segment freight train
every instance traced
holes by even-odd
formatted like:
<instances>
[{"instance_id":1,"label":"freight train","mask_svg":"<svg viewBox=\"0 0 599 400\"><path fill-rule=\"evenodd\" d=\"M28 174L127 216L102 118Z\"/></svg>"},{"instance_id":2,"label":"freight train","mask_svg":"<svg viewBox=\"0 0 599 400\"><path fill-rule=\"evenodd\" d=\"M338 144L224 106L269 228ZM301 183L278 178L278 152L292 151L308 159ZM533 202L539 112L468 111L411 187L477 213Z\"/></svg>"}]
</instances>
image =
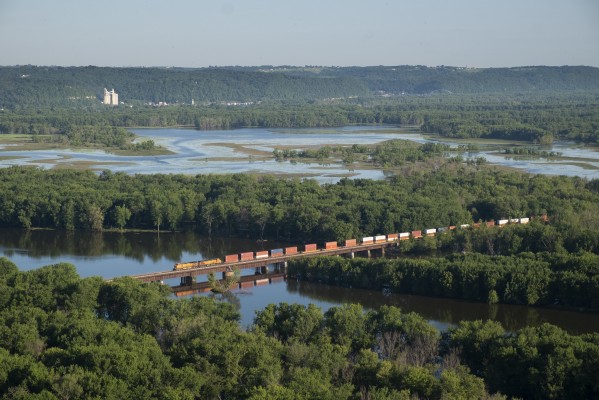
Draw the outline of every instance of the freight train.
<instances>
[{"instance_id":1,"label":"freight train","mask_svg":"<svg viewBox=\"0 0 599 400\"><path fill-rule=\"evenodd\" d=\"M359 239L349 239L345 240L344 245L340 246L337 241L325 242L324 247L319 249L316 243L309 244L305 244L303 251L299 250L297 246L274 249L254 252L246 252L226 255L224 262L230 263L257 260L267 258L274 258L288 255L336 249L340 247L348 248L371 244L386 242L395 242L412 239L419 239L427 236L430 237L457 229L479 228L482 224L488 227L502 227L508 224L528 224L532 218L513 218L486 222L436 228L432 228L407 232L395 233L365 237ZM223 262L219 257L214 259L183 263L176 263L173 270L179 270L219 264ZM548 220L547 215L539 217L544 221Z\"/></svg>"}]
</instances>

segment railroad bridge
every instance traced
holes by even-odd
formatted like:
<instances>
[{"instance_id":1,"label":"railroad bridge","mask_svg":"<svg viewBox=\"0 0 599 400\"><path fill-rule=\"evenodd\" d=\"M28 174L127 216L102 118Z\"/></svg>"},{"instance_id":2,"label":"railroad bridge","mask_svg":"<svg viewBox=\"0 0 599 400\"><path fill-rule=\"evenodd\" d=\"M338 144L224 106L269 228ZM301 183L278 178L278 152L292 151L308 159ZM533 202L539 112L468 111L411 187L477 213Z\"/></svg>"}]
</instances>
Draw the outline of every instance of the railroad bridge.
<instances>
[{"instance_id":1,"label":"railroad bridge","mask_svg":"<svg viewBox=\"0 0 599 400\"><path fill-rule=\"evenodd\" d=\"M223 279L232 274L232 270L255 268L257 274L264 274L268 265L274 265L277 273L284 273L289 260L307 257L347 255L352 259L358 252L370 257L372 251L377 251L384 255L386 248L398 245L400 241L413 239L417 240L422 238L446 234L457 229L469 229L482 227L491 228L496 227L500 228L512 224L528 224L532 217L506 219L453 226L434 228L366 237L360 240L354 239L349 239L340 247L336 241L326 242L324 248L318 249L316 244L306 244L303 251L299 252L297 247L291 247L254 252L226 255L224 262L218 259L176 264L173 270L136 275L130 277L145 282L160 282L167 279L180 278L182 284L191 284L194 276L223 272ZM548 222L548 217L544 215L540 217L541 221Z\"/></svg>"},{"instance_id":2,"label":"railroad bridge","mask_svg":"<svg viewBox=\"0 0 599 400\"><path fill-rule=\"evenodd\" d=\"M266 267L269 265L275 265L275 270L285 268L289 260L308 257L324 256L347 255L352 258L358 253L362 253L368 256L374 251L379 252L384 255L385 249L392 246L398 246L396 241L391 242L385 241L385 242L365 244L357 244L353 246L347 246L330 249L323 249L292 254L285 254L278 256L272 256L265 258L241 261L226 262L193 268L156 272L129 276L132 278L145 282L159 282L167 279L182 278L182 283L186 278L220 272L223 273L223 278L225 273L234 269L248 269L253 268L258 270Z\"/></svg>"}]
</instances>

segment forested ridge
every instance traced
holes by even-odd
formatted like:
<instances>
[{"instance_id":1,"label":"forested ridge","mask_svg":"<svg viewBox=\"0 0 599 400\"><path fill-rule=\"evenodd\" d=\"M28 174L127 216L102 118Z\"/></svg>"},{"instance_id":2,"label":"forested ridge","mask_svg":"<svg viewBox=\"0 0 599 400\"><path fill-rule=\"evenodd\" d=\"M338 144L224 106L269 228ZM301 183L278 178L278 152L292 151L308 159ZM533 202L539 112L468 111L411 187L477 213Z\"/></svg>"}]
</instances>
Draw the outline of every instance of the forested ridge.
<instances>
[{"instance_id":1,"label":"forested ridge","mask_svg":"<svg viewBox=\"0 0 599 400\"><path fill-rule=\"evenodd\" d=\"M323 312L315 306L272 304L257 313L253 325L245 332L238 324L239 315L231 304L201 297L170 299L168 288L157 284L143 284L127 278L106 282L96 277L80 279L71 264L59 264L23 272L3 257L0 262L0 395L8 399L131 398L228 399L410 399L414 398L443 399L506 398L505 395L529 399L596 398L599 394L596 372L599 367L599 338L597 333L573 336L550 324L509 332L494 322L463 322L443 335L416 314L385 306L376 311L364 312L361 306L348 304Z\"/></svg>"},{"instance_id":2,"label":"forested ridge","mask_svg":"<svg viewBox=\"0 0 599 400\"><path fill-rule=\"evenodd\" d=\"M127 68L15 66L0 68L0 132L36 135L59 135L62 143L72 145L95 143L114 148L115 139L97 133L103 128L191 126L201 129L228 129L244 127L291 128L339 126L354 124L407 124L421 127L423 131L458 138L487 137L550 143L556 138L597 143L599 139L599 69L590 67L535 67L476 69L445 67L432 68L419 66L326 68L322 67L229 67L196 69L174 68ZM104 87L115 88L123 105L118 107L104 106L101 101ZM84 137L86 141L71 140L74 131L95 132ZM168 103L168 107L153 107L159 103Z\"/></svg>"},{"instance_id":3,"label":"forested ridge","mask_svg":"<svg viewBox=\"0 0 599 400\"><path fill-rule=\"evenodd\" d=\"M412 66L366 67L318 67L312 68L290 67L253 67L241 68L229 67L192 69L178 68L132 68L27 66L0 67L0 107L6 108L90 105L101 100L103 88L115 88L120 100L128 104L154 102L182 103L227 101L252 102L275 100L303 101L353 97L369 97L382 94L423 94L435 92L470 93L509 93L593 90L599 90L599 69L591 67L554 67L538 66L511 68L469 68Z\"/></svg>"}]
</instances>

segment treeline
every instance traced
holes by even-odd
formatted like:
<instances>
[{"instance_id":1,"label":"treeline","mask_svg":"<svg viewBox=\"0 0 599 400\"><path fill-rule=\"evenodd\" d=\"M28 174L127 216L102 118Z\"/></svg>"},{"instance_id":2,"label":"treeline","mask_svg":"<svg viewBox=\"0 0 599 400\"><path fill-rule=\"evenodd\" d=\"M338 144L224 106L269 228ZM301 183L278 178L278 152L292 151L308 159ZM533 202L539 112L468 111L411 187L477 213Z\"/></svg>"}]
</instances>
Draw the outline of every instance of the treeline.
<instances>
[{"instance_id":1,"label":"treeline","mask_svg":"<svg viewBox=\"0 0 599 400\"><path fill-rule=\"evenodd\" d=\"M527 141L543 144L551 144L554 139L564 139L589 142L597 142L599 138L599 115L596 111L597 96L585 96L559 99L551 96L544 100L520 101L515 98L511 101L506 98L504 104L491 102L475 104L467 101L463 107L457 106L450 100L446 101L444 106L428 112L423 116L422 131L429 132L452 138L490 138Z\"/></svg>"},{"instance_id":2,"label":"treeline","mask_svg":"<svg viewBox=\"0 0 599 400\"><path fill-rule=\"evenodd\" d=\"M377 259L328 257L304 258L289 261L289 275L312 281L345 286L380 290L387 289L396 292L453 298L486 302L543 306L554 305L599 310L599 255L590 253L528 253L506 256L493 256L475 253L457 254L441 257L415 258L405 256L394 259Z\"/></svg>"},{"instance_id":3,"label":"treeline","mask_svg":"<svg viewBox=\"0 0 599 400\"><path fill-rule=\"evenodd\" d=\"M0 396L16 399L116 398L297 399L412 399L483 398L506 399L505 395L535 399L558 398L596 398L599 394L596 372L598 367L599 339L597 334L573 336L550 324L508 333L497 322L465 322L443 335L415 313L402 313L399 308L382 306L380 310L365 312L361 306L349 304L323 312L315 306L272 304L257 313L253 325L245 332L238 326L239 315L230 304L203 297L173 300L167 287L155 284L143 284L128 278L105 282L96 277L80 279L71 264L58 264L22 273L6 259L0 259Z\"/></svg>"},{"instance_id":4,"label":"treeline","mask_svg":"<svg viewBox=\"0 0 599 400\"><path fill-rule=\"evenodd\" d=\"M274 148L273 155L277 161L290 160L294 161L300 159L316 159L320 161L331 160L329 159L338 160L348 165L357 161L373 163L378 166L383 167L393 167L415 162L424 161L436 157L441 157L447 154L452 150L449 145L438 143L430 143L420 144L410 141L397 139L387 141L375 146L371 147L355 144L349 147L337 146L324 146L317 149L294 150ZM460 149L454 149L453 151L460 151Z\"/></svg>"},{"instance_id":5,"label":"treeline","mask_svg":"<svg viewBox=\"0 0 599 400\"><path fill-rule=\"evenodd\" d=\"M335 68L259 67L237 68L233 67L192 69L178 68L138 68L64 67L28 66L0 67L0 108L85 107L98 105L102 98L104 88L115 88L120 100L127 104L156 103L161 102L190 104L193 98L196 102L255 102L276 100L293 101L307 101L380 96L396 96L408 94L455 93L461 94L482 93L570 92L599 89L599 69L590 67L532 67L475 69L471 68L408 66L353 67Z\"/></svg>"},{"instance_id":6,"label":"treeline","mask_svg":"<svg viewBox=\"0 0 599 400\"><path fill-rule=\"evenodd\" d=\"M108 127L128 128L133 127L161 127L186 126L198 129L232 129L245 127L286 128L331 127L351 125L370 125L385 124L414 126L422 131L454 138L497 138L549 144L555 139L595 142L599 140L599 98L591 92L576 94L555 94L544 97L533 95L520 96L510 95L497 96L485 95L449 96L441 95L422 97L408 96L394 99L370 100L350 100L334 103L290 103L272 102L244 107L210 106L194 106L152 107L144 106L91 109L53 108L13 111L6 110L0 111L0 133L41 135L65 134L71 129L81 129L90 130Z\"/></svg>"},{"instance_id":7,"label":"treeline","mask_svg":"<svg viewBox=\"0 0 599 400\"><path fill-rule=\"evenodd\" d=\"M210 234L256 238L268 237L296 242L308 241L342 240L382 233L389 233L470 223L474 221L550 214L551 226L542 228L549 232L536 244L573 251L584 250L597 252L599 240L599 186L595 180L501 172L490 168L435 162L417 169L409 165L404 167L404 174L382 181L342 179L339 183L320 185L314 180L282 179L244 175L129 175L106 171L99 173L65 170L45 170L27 167L0 168L0 226L6 227L102 230L107 228L194 229ZM467 236L442 246L461 249L482 248L499 255L510 246L517 248L520 240L533 234L522 227L523 231L508 229L480 241ZM512 231L515 239L504 237Z\"/></svg>"},{"instance_id":8,"label":"treeline","mask_svg":"<svg viewBox=\"0 0 599 400\"><path fill-rule=\"evenodd\" d=\"M593 67L564 67L531 66L507 68L466 68L446 66L431 67L402 65L397 66L348 67L338 68L323 68L315 70L305 69L292 69L287 73L336 77L346 76L351 77L357 76L363 78L372 91L393 94L411 93L426 94L437 92L446 93L495 93L499 94L512 93L559 91L595 90L599 88L599 78L598 69Z\"/></svg>"},{"instance_id":9,"label":"treeline","mask_svg":"<svg viewBox=\"0 0 599 400\"><path fill-rule=\"evenodd\" d=\"M553 158L562 156L562 152L547 151L539 150L532 148L519 148L513 147L511 148L502 149L504 154L522 156L526 156L540 158Z\"/></svg>"}]
</instances>

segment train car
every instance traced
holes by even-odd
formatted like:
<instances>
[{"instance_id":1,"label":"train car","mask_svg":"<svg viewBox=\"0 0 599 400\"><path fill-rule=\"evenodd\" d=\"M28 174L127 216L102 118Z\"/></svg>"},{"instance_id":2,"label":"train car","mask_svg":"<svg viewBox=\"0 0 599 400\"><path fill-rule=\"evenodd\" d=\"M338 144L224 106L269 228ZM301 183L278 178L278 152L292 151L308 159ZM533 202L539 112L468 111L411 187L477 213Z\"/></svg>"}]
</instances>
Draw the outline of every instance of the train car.
<instances>
[{"instance_id":1,"label":"train car","mask_svg":"<svg viewBox=\"0 0 599 400\"><path fill-rule=\"evenodd\" d=\"M246 261L253 260L254 258L254 252L243 252L245 253L240 253L240 260L242 261Z\"/></svg>"},{"instance_id":2,"label":"train car","mask_svg":"<svg viewBox=\"0 0 599 400\"><path fill-rule=\"evenodd\" d=\"M329 250L330 249L337 249L338 245L339 244L335 241L330 241L332 242L326 242L325 245L325 249Z\"/></svg>"},{"instance_id":3,"label":"train car","mask_svg":"<svg viewBox=\"0 0 599 400\"><path fill-rule=\"evenodd\" d=\"M276 249L271 249L270 252L270 256L273 257L278 257L283 256L284 252L284 250L283 248L280 248Z\"/></svg>"},{"instance_id":4,"label":"train car","mask_svg":"<svg viewBox=\"0 0 599 400\"><path fill-rule=\"evenodd\" d=\"M460 227L460 229L466 229L470 227L470 224L461 224Z\"/></svg>"},{"instance_id":5,"label":"train car","mask_svg":"<svg viewBox=\"0 0 599 400\"><path fill-rule=\"evenodd\" d=\"M429 229L425 229L425 235L430 237L435 235L437 231L435 228L431 228Z\"/></svg>"},{"instance_id":6,"label":"train car","mask_svg":"<svg viewBox=\"0 0 599 400\"><path fill-rule=\"evenodd\" d=\"M399 233L399 240L408 240L410 237L410 232L403 232Z\"/></svg>"},{"instance_id":7,"label":"train car","mask_svg":"<svg viewBox=\"0 0 599 400\"><path fill-rule=\"evenodd\" d=\"M440 227L438 228L437 229L437 233L444 233L448 231L450 229L447 227Z\"/></svg>"},{"instance_id":8,"label":"train car","mask_svg":"<svg viewBox=\"0 0 599 400\"><path fill-rule=\"evenodd\" d=\"M372 244L374 241L374 237L370 236L372 237L363 237L361 241L362 244Z\"/></svg>"},{"instance_id":9,"label":"train car","mask_svg":"<svg viewBox=\"0 0 599 400\"><path fill-rule=\"evenodd\" d=\"M374 238L375 243L387 242L386 241L386 235L376 235Z\"/></svg>"},{"instance_id":10,"label":"train car","mask_svg":"<svg viewBox=\"0 0 599 400\"><path fill-rule=\"evenodd\" d=\"M529 218L520 218L519 221L520 224L528 224L530 220Z\"/></svg>"},{"instance_id":11,"label":"train car","mask_svg":"<svg viewBox=\"0 0 599 400\"><path fill-rule=\"evenodd\" d=\"M394 242L398 240L398 233L387 234L387 241L390 242Z\"/></svg>"},{"instance_id":12,"label":"train car","mask_svg":"<svg viewBox=\"0 0 599 400\"><path fill-rule=\"evenodd\" d=\"M306 244L304 247L304 252L313 252L318 250L316 244Z\"/></svg>"},{"instance_id":13,"label":"train car","mask_svg":"<svg viewBox=\"0 0 599 400\"><path fill-rule=\"evenodd\" d=\"M411 232L411 238L416 238L414 239L421 238L422 238L422 231L420 230L416 230Z\"/></svg>"},{"instance_id":14,"label":"train car","mask_svg":"<svg viewBox=\"0 0 599 400\"><path fill-rule=\"evenodd\" d=\"M286 255L297 254L298 252L298 251L297 247L286 247L284 250Z\"/></svg>"},{"instance_id":15,"label":"train car","mask_svg":"<svg viewBox=\"0 0 599 400\"><path fill-rule=\"evenodd\" d=\"M229 263L230 262L238 262L239 260L239 254L230 254L225 256L225 262Z\"/></svg>"},{"instance_id":16,"label":"train car","mask_svg":"<svg viewBox=\"0 0 599 400\"><path fill-rule=\"evenodd\" d=\"M519 223L519 218L511 218L513 219L509 219L509 223Z\"/></svg>"},{"instance_id":17,"label":"train car","mask_svg":"<svg viewBox=\"0 0 599 400\"><path fill-rule=\"evenodd\" d=\"M345 247L350 247L357 246L357 240L355 239L347 239L349 240L345 240Z\"/></svg>"},{"instance_id":18,"label":"train car","mask_svg":"<svg viewBox=\"0 0 599 400\"><path fill-rule=\"evenodd\" d=\"M511 221L507 219L500 219L502 220L497 220L497 225L499 226L503 226L509 223Z\"/></svg>"},{"instance_id":19,"label":"train car","mask_svg":"<svg viewBox=\"0 0 599 400\"><path fill-rule=\"evenodd\" d=\"M214 258L216 259L212 259L192 262L183 263L179 263L175 264L173 270L179 270L195 268L199 267L212 265L222 263L222 260L219 258Z\"/></svg>"},{"instance_id":20,"label":"train car","mask_svg":"<svg viewBox=\"0 0 599 400\"><path fill-rule=\"evenodd\" d=\"M494 227L495 225L495 221L487 221L486 224L487 227Z\"/></svg>"},{"instance_id":21,"label":"train car","mask_svg":"<svg viewBox=\"0 0 599 400\"><path fill-rule=\"evenodd\" d=\"M259 252L255 252L255 259L259 259L268 258L269 256L269 252L267 251L257 251Z\"/></svg>"},{"instance_id":22,"label":"train car","mask_svg":"<svg viewBox=\"0 0 599 400\"><path fill-rule=\"evenodd\" d=\"M451 230L455 230L456 228L456 226L449 226L448 229Z\"/></svg>"}]
</instances>

